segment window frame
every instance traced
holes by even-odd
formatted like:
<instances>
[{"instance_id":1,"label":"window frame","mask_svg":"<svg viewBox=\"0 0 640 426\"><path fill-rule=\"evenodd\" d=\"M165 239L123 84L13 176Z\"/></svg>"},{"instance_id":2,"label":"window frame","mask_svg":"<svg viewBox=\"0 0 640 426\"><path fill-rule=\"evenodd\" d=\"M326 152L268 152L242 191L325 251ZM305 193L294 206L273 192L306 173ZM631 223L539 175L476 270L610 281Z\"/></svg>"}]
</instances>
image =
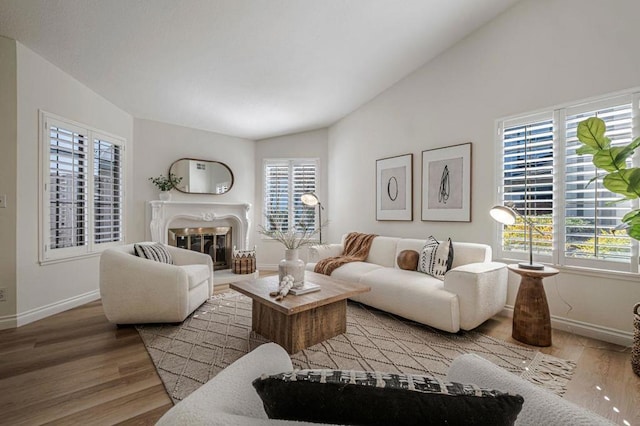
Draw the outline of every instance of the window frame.
<instances>
[{"instance_id":1,"label":"window frame","mask_svg":"<svg viewBox=\"0 0 640 426\"><path fill-rule=\"evenodd\" d=\"M320 183L321 177L320 158L316 157L297 157L295 158L263 158L262 177L263 181L262 188L262 217L260 223L266 229L268 229L266 216L267 212L267 166L287 163L288 173L288 223L293 223L295 214L294 204L295 200L293 196L294 188L293 174L295 164L305 164L313 163L315 167L315 193L320 199L322 191ZM319 219L316 207L313 207L314 223L315 229L319 228ZM264 240L273 240L264 235L260 236ZM315 236L313 241L319 241L319 236ZM312 207L305 207L311 210Z\"/></svg>"},{"instance_id":2,"label":"window frame","mask_svg":"<svg viewBox=\"0 0 640 426\"><path fill-rule=\"evenodd\" d=\"M527 113L497 119L495 123L496 132L495 142L496 152L495 157L496 171L495 175L497 191L495 204L502 205L504 198L504 178L503 157L504 142L502 133L504 128L540 120L551 117L553 121L553 208L552 212L553 234L552 253L548 255L537 254L534 246L534 256L537 261L568 269L607 273L619 273L625 275L637 275L639 271L639 242L631 238L631 249L629 262L620 262L593 258L583 259L566 256L564 251L565 239L565 199L566 182L564 174L567 170L566 157L567 137L566 118L578 114L612 107L631 102L632 123L631 128L633 138L640 136L640 88L564 104ZM503 250L502 232L503 226L494 221L494 248L498 259L520 261L528 259L528 252L516 252ZM636 150L632 160L633 165L637 167L640 163L640 150ZM639 203L638 199L632 201L632 207L637 208Z\"/></svg>"},{"instance_id":3,"label":"window frame","mask_svg":"<svg viewBox=\"0 0 640 426\"><path fill-rule=\"evenodd\" d=\"M39 215L39 263L42 265L67 261L98 255L107 248L125 244L127 207L126 198L126 139L63 117L45 111L39 110L39 203L38 207ZM85 235L86 242L84 245L60 248L51 248L50 215L50 140L49 133L51 125L83 134L86 141L86 211L86 221L87 227ZM120 216L119 237L118 241L95 243L95 211L94 196L95 192L94 169L94 146L95 140L101 140L120 146Z\"/></svg>"}]
</instances>

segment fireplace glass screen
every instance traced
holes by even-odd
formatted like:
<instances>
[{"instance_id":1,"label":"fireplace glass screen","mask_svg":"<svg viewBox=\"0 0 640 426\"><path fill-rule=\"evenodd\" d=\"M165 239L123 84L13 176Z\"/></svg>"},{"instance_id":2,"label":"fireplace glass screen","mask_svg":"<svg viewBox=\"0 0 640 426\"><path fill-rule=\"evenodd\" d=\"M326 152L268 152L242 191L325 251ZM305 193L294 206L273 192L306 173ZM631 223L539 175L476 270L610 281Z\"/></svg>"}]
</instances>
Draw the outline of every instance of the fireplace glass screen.
<instances>
[{"instance_id":1,"label":"fireplace glass screen","mask_svg":"<svg viewBox=\"0 0 640 426\"><path fill-rule=\"evenodd\" d=\"M232 250L232 231L231 227L211 227L207 228L177 228L169 229L168 234L168 244L181 248L192 250L210 255L213 261L214 270L229 269Z\"/></svg>"}]
</instances>

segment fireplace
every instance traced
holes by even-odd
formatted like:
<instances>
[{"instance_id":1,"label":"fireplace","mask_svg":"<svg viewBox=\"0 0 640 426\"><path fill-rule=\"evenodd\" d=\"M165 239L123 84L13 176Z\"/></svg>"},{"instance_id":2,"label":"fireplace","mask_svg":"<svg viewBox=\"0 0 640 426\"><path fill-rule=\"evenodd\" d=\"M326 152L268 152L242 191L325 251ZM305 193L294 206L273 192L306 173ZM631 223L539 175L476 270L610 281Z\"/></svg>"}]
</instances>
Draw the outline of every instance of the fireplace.
<instances>
[{"instance_id":1,"label":"fireplace","mask_svg":"<svg viewBox=\"0 0 640 426\"><path fill-rule=\"evenodd\" d=\"M199 252L211 256L214 270L222 270L231 268L232 242L232 227L226 226L216 226L213 227L172 228L168 230L168 244L174 246Z\"/></svg>"},{"instance_id":2,"label":"fireplace","mask_svg":"<svg viewBox=\"0 0 640 426\"><path fill-rule=\"evenodd\" d=\"M231 267L234 246L239 250L247 250L249 246L250 214L251 205L247 203L241 204L190 201L161 201L155 200L149 202L151 220L150 224L151 240L158 242L175 245L179 247L188 246L192 249L210 254L213 249L212 258L215 264L214 285L219 285L248 279L248 274L234 274ZM254 271L253 277L258 278L258 271ZM219 248L224 246L224 256ZM171 238L175 238L175 243L171 242ZM227 265L223 267L223 258ZM232 231L227 233L226 228Z\"/></svg>"}]
</instances>

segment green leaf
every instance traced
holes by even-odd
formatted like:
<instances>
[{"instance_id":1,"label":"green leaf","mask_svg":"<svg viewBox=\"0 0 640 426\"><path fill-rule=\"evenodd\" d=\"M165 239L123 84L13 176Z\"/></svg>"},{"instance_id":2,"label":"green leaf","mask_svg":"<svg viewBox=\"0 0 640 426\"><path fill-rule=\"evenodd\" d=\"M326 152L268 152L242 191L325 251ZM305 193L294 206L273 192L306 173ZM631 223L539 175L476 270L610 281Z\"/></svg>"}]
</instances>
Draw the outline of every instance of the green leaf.
<instances>
[{"instance_id":1,"label":"green leaf","mask_svg":"<svg viewBox=\"0 0 640 426\"><path fill-rule=\"evenodd\" d=\"M640 240L640 224L637 224L627 228L627 234L632 238L637 239L635 240Z\"/></svg>"},{"instance_id":2,"label":"green leaf","mask_svg":"<svg viewBox=\"0 0 640 426\"><path fill-rule=\"evenodd\" d=\"M579 123L577 129L577 137L582 143L594 149L607 149L610 145L610 139L604 136L606 129L606 125L602 119L596 117L592 117Z\"/></svg>"},{"instance_id":3,"label":"green leaf","mask_svg":"<svg viewBox=\"0 0 640 426\"><path fill-rule=\"evenodd\" d=\"M629 185L628 184L629 179L628 175L631 173L627 173L632 169L625 169L617 172L613 172L605 176L603 180L603 185L610 191L622 195L628 199L632 199L637 198L637 194L634 192L628 192Z\"/></svg>"},{"instance_id":4,"label":"green leaf","mask_svg":"<svg viewBox=\"0 0 640 426\"><path fill-rule=\"evenodd\" d=\"M594 154L599 151L587 145L582 145L581 147L576 149L576 154L579 155L583 155L587 154L590 155Z\"/></svg>"},{"instance_id":5,"label":"green leaf","mask_svg":"<svg viewBox=\"0 0 640 426\"><path fill-rule=\"evenodd\" d=\"M640 209L636 209L629 212L622 218L622 222L627 223L631 225L637 222L639 225L640 223Z\"/></svg>"},{"instance_id":6,"label":"green leaf","mask_svg":"<svg viewBox=\"0 0 640 426\"><path fill-rule=\"evenodd\" d=\"M636 195L639 195L640 189L640 168L630 168L632 169L627 169L629 174L628 178L629 182L628 192L636 193Z\"/></svg>"},{"instance_id":7,"label":"green leaf","mask_svg":"<svg viewBox=\"0 0 640 426\"><path fill-rule=\"evenodd\" d=\"M626 162L624 158L619 162L613 161L618 157L619 153L625 148L619 147L615 147L613 148L600 150L596 152L593 156L592 162L595 166L599 168L610 172L614 172L626 168Z\"/></svg>"},{"instance_id":8,"label":"green leaf","mask_svg":"<svg viewBox=\"0 0 640 426\"><path fill-rule=\"evenodd\" d=\"M625 160L632 155L633 155L635 148L637 148L640 144L640 136L630 143L619 152L615 159L616 162L623 161Z\"/></svg>"}]
</instances>

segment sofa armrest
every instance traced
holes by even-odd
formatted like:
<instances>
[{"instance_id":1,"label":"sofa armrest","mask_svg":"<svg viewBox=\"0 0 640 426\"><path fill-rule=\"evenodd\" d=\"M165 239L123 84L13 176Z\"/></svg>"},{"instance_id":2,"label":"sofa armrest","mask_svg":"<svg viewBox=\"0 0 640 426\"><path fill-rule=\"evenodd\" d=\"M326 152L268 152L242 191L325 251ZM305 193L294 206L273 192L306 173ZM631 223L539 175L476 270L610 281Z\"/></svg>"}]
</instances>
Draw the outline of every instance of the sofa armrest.
<instances>
[{"instance_id":1,"label":"sofa armrest","mask_svg":"<svg viewBox=\"0 0 640 426\"><path fill-rule=\"evenodd\" d=\"M165 245L165 248L168 250L172 257L175 265L183 266L184 265L200 264L207 265L209 269L209 295L213 295L213 281L214 275L213 264L211 256L191 250Z\"/></svg>"},{"instance_id":2,"label":"sofa armrest","mask_svg":"<svg viewBox=\"0 0 640 426\"><path fill-rule=\"evenodd\" d=\"M480 262L463 265L452 269L445 274L444 281L444 289L457 295L459 300L460 320L460 329L471 330L502 310L506 302L507 292L507 269L505 264L497 262Z\"/></svg>"},{"instance_id":3,"label":"sofa armrest","mask_svg":"<svg viewBox=\"0 0 640 426\"><path fill-rule=\"evenodd\" d=\"M273 343L268 343L260 346L237 360L172 408L158 421L157 425L171 425L194 424L208 425L247 424L264 424L256 419L267 419L262 402L252 385L252 381L264 374L274 374L293 370L291 360L283 348ZM231 419L230 414L238 423L228 423Z\"/></svg>"},{"instance_id":4,"label":"sofa armrest","mask_svg":"<svg viewBox=\"0 0 640 426\"><path fill-rule=\"evenodd\" d=\"M188 277L186 272L177 266L141 258L131 254L116 250L106 250L100 256L100 292L106 317L110 322L122 324L139 322L143 318L155 318L159 313L166 317L175 318L175 321L181 321L187 315L189 303L188 296Z\"/></svg>"},{"instance_id":5,"label":"sofa armrest","mask_svg":"<svg viewBox=\"0 0 640 426\"><path fill-rule=\"evenodd\" d=\"M309 262L317 262L325 258L338 256L342 254L344 249L342 244L327 244L323 245L315 245L309 247Z\"/></svg>"},{"instance_id":6,"label":"sofa armrest","mask_svg":"<svg viewBox=\"0 0 640 426\"><path fill-rule=\"evenodd\" d=\"M609 425L613 423L599 416L525 380L505 370L485 359L475 354L465 354L455 358L449 369L446 381L473 384L482 387L521 395L524 399L523 407L516 421L516 425Z\"/></svg>"}]
</instances>

